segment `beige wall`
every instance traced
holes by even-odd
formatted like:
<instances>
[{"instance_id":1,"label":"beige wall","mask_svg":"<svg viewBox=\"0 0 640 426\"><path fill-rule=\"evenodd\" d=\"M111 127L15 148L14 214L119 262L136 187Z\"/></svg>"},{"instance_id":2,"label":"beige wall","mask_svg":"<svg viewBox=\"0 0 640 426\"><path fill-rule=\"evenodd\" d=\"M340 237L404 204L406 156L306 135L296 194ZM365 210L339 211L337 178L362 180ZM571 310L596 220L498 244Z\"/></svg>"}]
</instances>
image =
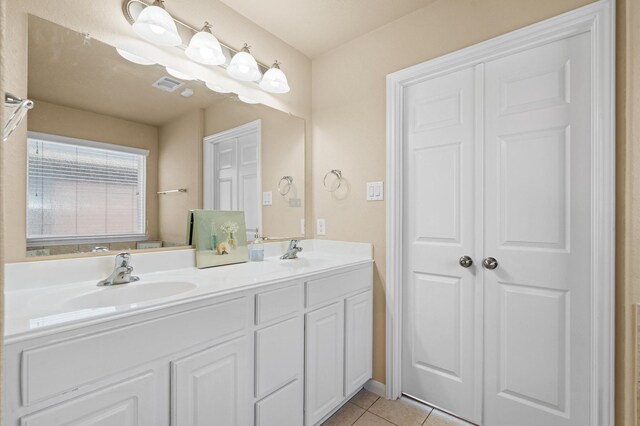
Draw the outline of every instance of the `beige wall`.
<instances>
[{"instance_id":1,"label":"beige wall","mask_svg":"<svg viewBox=\"0 0 640 426\"><path fill-rule=\"evenodd\" d=\"M158 237L158 211L157 197L158 167L158 131L156 127L116 118L104 115L62 106L34 99L35 107L28 114L28 130L63 136L134 147L148 150L146 185L146 201L147 231L152 240ZM18 222L25 223L18 217L25 214L24 209L14 208L9 214L13 223L17 226ZM25 248L25 240L20 243L16 241L12 245L12 256L18 257ZM23 227L19 232L23 232L23 237L26 231ZM26 173L26 168L23 164L23 173Z\"/></svg>"},{"instance_id":2,"label":"beige wall","mask_svg":"<svg viewBox=\"0 0 640 426\"><path fill-rule=\"evenodd\" d=\"M618 0L617 33L617 131L618 135L617 170L617 213L616 272L617 276L616 293L616 425L634 425L636 420L637 401L635 377L637 377L636 355L638 351L634 304L640 303L640 265L635 261L640 253L640 79L640 3L636 0Z\"/></svg>"},{"instance_id":3,"label":"beige wall","mask_svg":"<svg viewBox=\"0 0 640 426\"><path fill-rule=\"evenodd\" d=\"M159 175L158 186L161 191L183 188L187 189L188 193L176 193L159 196L158 204L159 208L160 240L179 243L185 243L186 237L187 211L202 207L202 143L204 123L203 109L196 109L161 126L159 133Z\"/></svg>"},{"instance_id":4,"label":"beige wall","mask_svg":"<svg viewBox=\"0 0 640 426\"><path fill-rule=\"evenodd\" d=\"M261 118L261 147L262 191L271 191L273 195L273 205L262 207L263 229L260 230L261 234L270 237L281 237L288 238L300 235L300 220L304 218L305 198L305 124L303 120L262 105L252 105L231 100L220 102L205 110L205 135L210 135L242 125ZM280 179L286 175L292 176L293 182L291 191L286 198L278 194L277 185ZM302 199L302 205L298 208L289 207L287 199L290 195Z\"/></svg>"}]
</instances>

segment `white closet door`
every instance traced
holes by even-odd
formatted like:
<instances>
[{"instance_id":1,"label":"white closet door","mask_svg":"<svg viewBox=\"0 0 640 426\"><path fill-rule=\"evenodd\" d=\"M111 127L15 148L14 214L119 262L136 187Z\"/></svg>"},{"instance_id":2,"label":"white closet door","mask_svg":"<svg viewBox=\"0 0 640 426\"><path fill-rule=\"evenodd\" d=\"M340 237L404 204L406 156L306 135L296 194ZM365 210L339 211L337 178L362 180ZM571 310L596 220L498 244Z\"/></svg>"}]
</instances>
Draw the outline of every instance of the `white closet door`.
<instances>
[{"instance_id":1,"label":"white closet door","mask_svg":"<svg viewBox=\"0 0 640 426\"><path fill-rule=\"evenodd\" d=\"M260 154L256 132L239 137L237 146L238 154L238 204L237 209L245 212L245 219L247 235L247 240L251 242L259 225L260 217L259 212L260 206L258 193L260 185L258 176L259 172L259 164Z\"/></svg>"},{"instance_id":2,"label":"white closet door","mask_svg":"<svg viewBox=\"0 0 640 426\"><path fill-rule=\"evenodd\" d=\"M485 256L495 258L499 264L495 270L484 269L485 295L485 426L582 426L590 423L590 406L589 402L591 302L590 287L590 201L591 186L590 163L591 126L590 115L590 46L587 33L486 63L485 209Z\"/></svg>"},{"instance_id":3,"label":"white closet door","mask_svg":"<svg viewBox=\"0 0 640 426\"><path fill-rule=\"evenodd\" d=\"M238 210L238 199L237 195L238 189L237 138L234 137L222 142L217 143L214 147L214 159L215 163L214 170L214 209L227 211Z\"/></svg>"},{"instance_id":4,"label":"white closet door","mask_svg":"<svg viewBox=\"0 0 640 426\"><path fill-rule=\"evenodd\" d=\"M475 71L470 68L407 87L404 94L404 130L405 140L404 177L405 187L404 222L405 260L403 274L403 360L402 374L403 392L436 405L475 422L480 422L481 387L480 348L478 340L482 322L477 316L476 304L480 302L476 297L479 262L475 255L474 214L475 178ZM461 266L458 259L467 255L477 262L467 268Z\"/></svg>"}]
</instances>

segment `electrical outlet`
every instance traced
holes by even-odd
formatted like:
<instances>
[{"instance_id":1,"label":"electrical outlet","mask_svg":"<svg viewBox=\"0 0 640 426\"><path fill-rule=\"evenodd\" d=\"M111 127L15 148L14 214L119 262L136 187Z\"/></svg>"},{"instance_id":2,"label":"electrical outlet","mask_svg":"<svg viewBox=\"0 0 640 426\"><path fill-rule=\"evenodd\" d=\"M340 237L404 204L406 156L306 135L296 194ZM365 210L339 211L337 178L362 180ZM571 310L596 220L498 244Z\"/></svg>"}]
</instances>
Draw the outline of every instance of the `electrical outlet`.
<instances>
[{"instance_id":1,"label":"electrical outlet","mask_svg":"<svg viewBox=\"0 0 640 426\"><path fill-rule=\"evenodd\" d=\"M306 236L305 225L305 219L300 219L300 235L304 236L305 234Z\"/></svg>"},{"instance_id":2,"label":"electrical outlet","mask_svg":"<svg viewBox=\"0 0 640 426\"><path fill-rule=\"evenodd\" d=\"M317 235L326 235L326 224L325 219L319 219L321 218L317 219L317 227L316 231Z\"/></svg>"},{"instance_id":3,"label":"electrical outlet","mask_svg":"<svg viewBox=\"0 0 640 426\"><path fill-rule=\"evenodd\" d=\"M267 192L263 192L263 206L271 206L273 202L272 193L271 191Z\"/></svg>"}]
</instances>

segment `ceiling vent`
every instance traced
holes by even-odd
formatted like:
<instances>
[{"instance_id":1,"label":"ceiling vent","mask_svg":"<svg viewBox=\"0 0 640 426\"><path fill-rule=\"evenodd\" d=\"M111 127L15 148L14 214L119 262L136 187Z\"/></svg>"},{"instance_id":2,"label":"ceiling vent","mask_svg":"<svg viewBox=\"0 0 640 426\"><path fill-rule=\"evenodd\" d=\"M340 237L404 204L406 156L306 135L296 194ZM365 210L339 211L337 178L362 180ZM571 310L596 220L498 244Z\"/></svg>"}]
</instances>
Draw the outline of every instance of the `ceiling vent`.
<instances>
[{"instance_id":1,"label":"ceiling vent","mask_svg":"<svg viewBox=\"0 0 640 426\"><path fill-rule=\"evenodd\" d=\"M172 92L183 86L183 83L173 78L166 76L164 76L152 84L152 86L164 91L168 92Z\"/></svg>"}]
</instances>

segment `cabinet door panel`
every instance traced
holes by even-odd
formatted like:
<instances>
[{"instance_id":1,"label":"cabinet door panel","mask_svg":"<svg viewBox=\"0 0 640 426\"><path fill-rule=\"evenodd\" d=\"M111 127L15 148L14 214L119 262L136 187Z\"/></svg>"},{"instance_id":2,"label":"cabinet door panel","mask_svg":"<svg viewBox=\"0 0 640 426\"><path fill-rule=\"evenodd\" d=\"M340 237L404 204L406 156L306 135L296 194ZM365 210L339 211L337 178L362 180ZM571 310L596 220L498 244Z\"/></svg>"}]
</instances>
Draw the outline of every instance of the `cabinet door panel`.
<instances>
[{"instance_id":1,"label":"cabinet door panel","mask_svg":"<svg viewBox=\"0 0 640 426\"><path fill-rule=\"evenodd\" d=\"M341 301L306 314L306 365L305 400L306 408L305 413L306 425L314 425L340 403L343 399L344 335L344 302Z\"/></svg>"},{"instance_id":2,"label":"cabinet door panel","mask_svg":"<svg viewBox=\"0 0 640 426\"><path fill-rule=\"evenodd\" d=\"M296 380L289 384L256 404L256 426L301 426L303 423L303 396L301 380Z\"/></svg>"},{"instance_id":3,"label":"cabinet door panel","mask_svg":"<svg viewBox=\"0 0 640 426\"><path fill-rule=\"evenodd\" d=\"M156 384L152 372L148 372L141 375L67 402L23 417L20 422L20 426L55 426L62 425L85 426L153 426L165 424L160 418L166 411L159 406L154 393Z\"/></svg>"},{"instance_id":4,"label":"cabinet door panel","mask_svg":"<svg viewBox=\"0 0 640 426\"><path fill-rule=\"evenodd\" d=\"M250 374L252 370L248 358L248 338L242 337L218 345L171 363L172 377L172 425L177 426L243 426L249 424L250 404Z\"/></svg>"},{"instance_id":5,"label":"cabinet door panel","mask_svg":"<svg viewBox=\"0 0 640 426\"><path fill-rule=\"evenodd\" d=\"M256 397L261 398L301 375L303 370L303 353L304 345L302 317L295 317L272 326L256 331L256 359L255 363L256 367Z\"/></svg>"},{"instance_id":6,"label":"cabinet door panel","mask_svg":"<svg viewBox=\"0 0 640 426\"><path fill-rule=\"evenodd\" d=\"M345 304L345 396L352 394L366 382L371 377L372 371L372 300L371 291L366 292L346 299Z\"/></svg>"}]
</instances>

